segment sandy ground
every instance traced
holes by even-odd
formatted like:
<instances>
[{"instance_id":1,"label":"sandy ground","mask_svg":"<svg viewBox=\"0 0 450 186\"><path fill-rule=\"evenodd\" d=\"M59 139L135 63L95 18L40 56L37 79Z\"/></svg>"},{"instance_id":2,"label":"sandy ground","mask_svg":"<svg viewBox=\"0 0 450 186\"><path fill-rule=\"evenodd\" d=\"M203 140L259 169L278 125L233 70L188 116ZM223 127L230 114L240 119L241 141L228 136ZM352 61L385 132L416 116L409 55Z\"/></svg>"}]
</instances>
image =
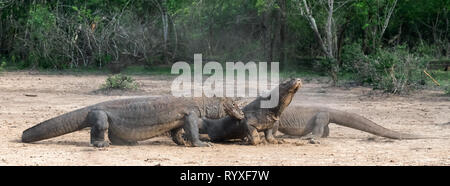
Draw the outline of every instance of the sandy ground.
<instances>
[{"instance_id":1,"label":"sandy ground","mask_svg":"<svg viewBox=\"0 0 450 186\"><path fill-rule=\"evenodd\" d=\"M8 72L0 75L0 165L450 165L450 139L391 140L355 130L335 125L330 125L330 138L320 139L321 144L309 144L305 139L281 137L286 140L286 144L275 145L271 144L251 146L232 143L216 144L212 147L194 148L175 145L168 137L158 137L142 142L136 146L111 146L107 148L96 148L89 146L89 130L83 130L51 139L31 144L20 143L22 131L40 122L72 110L103 101L139 95L161 95L170 93L170 78L154 76L135 76L137 80L142 83L142 91L135 93L115 93L111 95L99 94L95 92L107 76L38 75L27 72ZM436 137L450 137L450 98L441 96L442 92L434 91L424 91L408 97L372 95L370 89L361 87L345 88L331 88L315 79L310 81L306 81L291 104L298 105L313 105L324 106L360 114L385 127L403 132ZM24 96L27 94L37 95L35 97Z\"/></svg>"}]
</instances>

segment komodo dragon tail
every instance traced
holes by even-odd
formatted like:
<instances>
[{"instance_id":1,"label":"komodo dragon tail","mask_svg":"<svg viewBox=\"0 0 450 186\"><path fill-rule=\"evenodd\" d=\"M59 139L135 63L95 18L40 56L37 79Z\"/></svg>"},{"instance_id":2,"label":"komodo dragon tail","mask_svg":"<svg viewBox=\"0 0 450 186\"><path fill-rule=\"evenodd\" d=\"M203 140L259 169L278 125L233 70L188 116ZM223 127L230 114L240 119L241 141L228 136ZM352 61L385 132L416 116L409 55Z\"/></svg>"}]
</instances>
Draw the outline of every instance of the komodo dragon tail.
<instances>
[{"instance_id":1,"label":"komodo dragon tail","mask_svg":"<svg viewBox=\"0 0 450 186\"><path fill-rule=\"evenodd\" d=\"M22 135L22 142L28 143L38 141L55 137L62 135L79 130L83 128L88 127L85 123L85 120L89 110L88 108L82 108L56 117L45 121L25 130Z\"/></svg>"},{"instance_id":2,"label":"komodo dragon tail","mask_svg":"<svg viewBox=\"0 0 450 186\"><path fill-rule=\"evenodd\" d=\"M330 122L340 125L359 130L367 132L376 135L394 139L419 139L424 137L408 134L397 132L383 127L359 115L351 113L341 111L337 110L330 110Z\"/></svg>"}]
</instances>

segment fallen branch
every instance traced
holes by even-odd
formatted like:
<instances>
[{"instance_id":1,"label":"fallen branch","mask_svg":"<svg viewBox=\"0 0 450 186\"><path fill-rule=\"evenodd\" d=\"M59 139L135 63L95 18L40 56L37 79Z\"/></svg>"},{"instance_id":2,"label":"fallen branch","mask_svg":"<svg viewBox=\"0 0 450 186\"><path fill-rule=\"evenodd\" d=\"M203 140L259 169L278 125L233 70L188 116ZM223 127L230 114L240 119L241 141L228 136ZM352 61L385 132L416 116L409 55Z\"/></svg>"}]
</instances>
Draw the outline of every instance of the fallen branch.
<instances>
[{"instance_id":1,"label":"fallen branch","mask_svg":"<svg viewBox=\"0 0 450 186\"><path fill-rule=\"evenodd\" d=\"M432 79L434 83L438 86L440 86L440 85L430 74L425 71L427 70L424 70L424 72L428 77Z\"/></svg>"}]
</instances>

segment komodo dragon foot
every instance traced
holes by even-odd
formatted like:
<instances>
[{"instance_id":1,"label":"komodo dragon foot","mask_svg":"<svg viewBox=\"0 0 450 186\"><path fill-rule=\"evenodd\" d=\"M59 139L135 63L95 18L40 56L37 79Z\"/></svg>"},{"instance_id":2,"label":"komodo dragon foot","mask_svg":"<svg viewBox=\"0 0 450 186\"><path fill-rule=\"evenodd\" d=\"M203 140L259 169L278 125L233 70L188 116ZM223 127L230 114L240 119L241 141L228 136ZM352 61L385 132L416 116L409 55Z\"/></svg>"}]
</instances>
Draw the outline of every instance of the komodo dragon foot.
<instances>
[{"instance_id":1,"label":"komodo dragon foot","mask_svg":"<svg viewBox=\"0 0 450 186\"><path fill-rule=\"evenodd\" d=\"M311 134L309 134L301 138L302 139L307 140L309 144L319 144L321 143L319 139L320 139L320 136L315 135Z\"/></svg>"},{"instance_id":2,"label":"komodo dragon foot","mask_svg":"<svg viewBox=\"0 0 450 186\"><path fill-rule=\"evenodd\" d=\"M105 141L94 141L96 142L92 142L92 144L93 146L98 148L109 147L110 143L109 145L109 142Z\"/></svg>"},{"instance_id":3,"label":"komodo dragon foot","mask_svg":"<svg viewBox=\"0 0 450 186\"><path fill-rule=\"evenodd\" d=\"M269 129L265 131L264 130L264 134L266 142L270 144L282 144L286 142L282 139L276 139L273 134L273 129Z\"/></svg>"}]
</instances>

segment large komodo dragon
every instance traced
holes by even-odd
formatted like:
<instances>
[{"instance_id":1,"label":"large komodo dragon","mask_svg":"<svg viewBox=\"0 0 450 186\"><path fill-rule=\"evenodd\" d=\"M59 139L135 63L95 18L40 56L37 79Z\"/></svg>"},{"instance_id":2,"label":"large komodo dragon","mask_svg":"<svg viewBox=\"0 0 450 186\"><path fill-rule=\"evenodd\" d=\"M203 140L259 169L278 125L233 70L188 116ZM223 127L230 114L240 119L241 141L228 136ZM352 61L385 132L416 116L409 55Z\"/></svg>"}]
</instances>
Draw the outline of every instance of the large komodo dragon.
<instances>
[{"instance_id":1,"label":"large komodo dragon","mask_svg":"<svg viewBox=\"0 0 450 186\"><path fill-rule=\"evenodd\" d=\"M260 96L251 102L242 109L244 116L240 117L229 117L229 116L219 119L214 120L205 118L199 126L200 127L199 132L202 134L207 134L211 141L217 142L235 139L242 139L247 138L249 142L253 145L259 144L261 141L259 136L259 132L264 132L266 140L270 143L279 143L272 134L272 132L275 122L279 120L280 116L289 105L298 89L302 86L300 79L291 79L280 84L278 93L276 89L272 91L271 95L278 94L278 103L275 107L269 108L262 108L261 102L272 98L269 96ZM178 131L177 138L173 138L175 143L180 144L185 144L182 137L183 133Z\"/></svg>"},{"instance_id":2,"label":"large komodo dragon","mask_svg":"<svg viewBox=\"0 0 450 186\"><path fill-rule=\"evenodd\" d=\"M274 125L274 132L279 131L285 134L295 136L305 136L311 134L309 137L313 139L324 137L328 137L329 133L329 123L333 123L355 129L367 132L376 135L394 139L412 139L425 138L419 136L397 132L383 127L359 115L352 113L321 107L291 106L290 105L282 114L279 121Z\"/></svg>"},{"instance_id":3,"label":"large komodo dragon","mask_svg":"<svg viewBox=\"0 0 450 186\"><path fill-rule=\"evenodd\" d=\"M179 98L166 96L157 98L153 97L145 97L124 99L108 101L85 107L53 118L40 123L24 131L22 135L22 141L27 143L47 139L76 131L87 127L91 127L91 144L96 147L104 147L110 145L105 139L105 132L108 131L108 137L113 145L130 145L137 144L137 141L145 140L165 133L170 131L175 132L183 128L187 133L187 137L192 146L207 146L208 144L199 140L198 127L198 121L200 117L213 118L221 118L225 116L224 106L231 99L221 98Z\"/></svg>"}]
</instances>

